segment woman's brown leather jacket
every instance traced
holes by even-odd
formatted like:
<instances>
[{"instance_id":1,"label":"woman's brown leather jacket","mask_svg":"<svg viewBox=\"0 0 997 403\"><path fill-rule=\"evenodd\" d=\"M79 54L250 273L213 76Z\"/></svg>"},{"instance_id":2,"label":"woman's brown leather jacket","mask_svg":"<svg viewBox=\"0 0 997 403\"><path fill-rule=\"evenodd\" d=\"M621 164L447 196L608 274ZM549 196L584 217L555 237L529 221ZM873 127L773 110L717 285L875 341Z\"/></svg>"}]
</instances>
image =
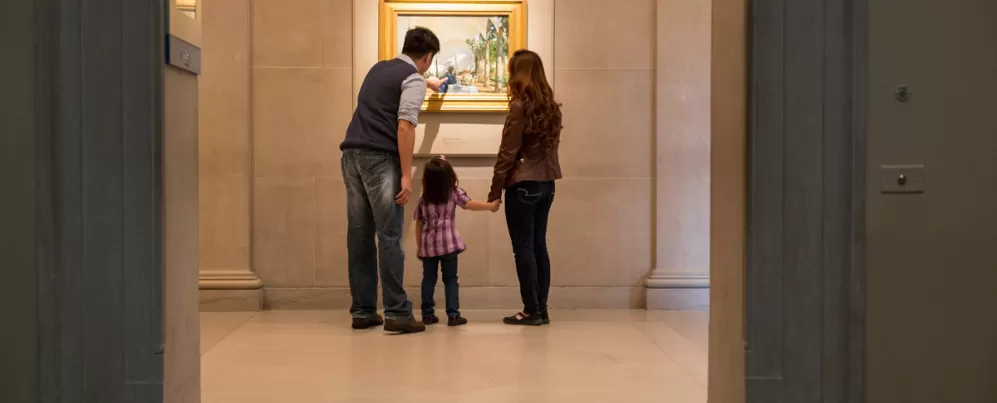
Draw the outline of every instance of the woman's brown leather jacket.
<instances>
[{"instance_id":1,"label":"woman's brown leather jacket","mask_svg":"<svg viewBox=\"0 0 997 403\"><path fill-rule=\"evenodd\" d=\"M558 155L560 127L554 128L554 133L550 133L552 141L546 142L542 140L546 137L525 132L527 124L524 105L518 101L513 101L510 105L510 112L503 129L501 145L498 153L490 192L488 197L488 201L500 200L504 189L517 183L527 181L552 181L562 178Z\"/></svg>"}]
</instances>

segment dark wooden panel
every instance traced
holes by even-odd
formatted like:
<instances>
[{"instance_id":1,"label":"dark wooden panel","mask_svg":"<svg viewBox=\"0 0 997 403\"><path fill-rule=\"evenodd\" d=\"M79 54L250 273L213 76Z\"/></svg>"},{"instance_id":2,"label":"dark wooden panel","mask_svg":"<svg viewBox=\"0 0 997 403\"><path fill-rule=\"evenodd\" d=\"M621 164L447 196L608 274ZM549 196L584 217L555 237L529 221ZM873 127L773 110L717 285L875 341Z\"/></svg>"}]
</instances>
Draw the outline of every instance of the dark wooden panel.
<instances>
[{"instance_id":1,"label":"dark wooden panel","mask_svg":"<svg viewBox=\"0 0 997 403\"><path fill-rule=\"evenodd\" d=\"M747 308L747 347L746 351L747 401L752 403L861 402L862 346L862 301L859 295L863 279L856 254L860 252L861 214L864 167L858 160L865 157L857 143L864 141L864 129L856 112L864 81L860 81L864 32L856 27L865 0L757 0L753 2L751 95L751 163Z\"/></svg>"},{"instance_id":2,"label":"dark wooden panel","mask_svg":"<svg viewBox=\"0 0 997 403\"><path fill-rule=\"evenodd\" d=\"M159 74L153 74L163 65L160 44L160 22L151 8L159 6L155 1L123 1L122 84L130 101L122 105L123 131L132 135L123 135L123 185L126 190L123 203L124 253L123 258L124 304L125 368L127 381L143 384L163 381L163 357L156 354L163 342L162 323L163 284L159 266L162 244L157 234L161 233L159 214L154 213L161 211L160 168L158 154L161 126L158 116L162 112Z\"/></svg>"},{"instance_id":3,"label":"dark wooden panel","mask_svg":"<svg viewBox=\"0 0 997 403\"><path fill-rule=\"evenodd\" d=\"M38 0L47 39L39 43L37 53L45 62L39 66L44 83L37 90L46 100L43 108L50 123L38 137L45 148L38 180L45 216L39 218L40 271L41 379L42 401L51 403L82 402L121 403L162 401L162 358L156 355L162 338L161 304L162 230L160 152L161 145L162 3L158 0L92 0L84 3L68 0Z\"/></svg>"},{"instance_id":4,"label":"dark wooden panel","mask_svg":"<svg viewBox=\"0 0 997 403\"><path fill-rule=\"evenodd\" d=\"M120 18L122 10L121 0L95 0L86 2L82 15L81 39L84 51L81 65L82 93L82 153L81 175L83 224L82 255L83 293L86 299L83 317L84 365L88 370L85 379L84 401L124 401L123 379L124 375L123 357L120 350L124 342L122 328L123 251L122 216L123 210L122 118L123 96L121 56L122 39Z\"/></svg>"},{"instance_id":5,"label":"dark wooden panel","mask_svg":"<svg viewBox=\"0 0 997 403\"><path fill-rule=\"evenodd\" d=\"M50 75L53 79L51 112L53 119L50 135L52 148L51 201L53 220L51 228L53 248L49 251L44 269L47 275L41 278L40 285L43 295L50 297L41 303L53 302L50 311L42 312L42 322L49 324L43 337L51 341L43 345L42 356L49 358L42 365L42 381L43 401L47 403L65 402L74 403L84 401L84 375L83 310L85 306L82 291L82 241L81 185L82 159L81 152L82 94L81 68L82 50L80 34L82 3L64 0L52 0L50 12L53 37L48 54L51 55Z\"/></svg>"},{"instance_id":6,"label":"dark wooden panel","mask_svg":"<svg viewBox=\"0 0 997 403\"><path fill-rule=\"evenodd\" d=\"M824 204L823 183L823 111L825 99L823 91L824 37L823 33L824 17L823 0L794 0L786 3L785 74L785 130L783 134L786 160L783 175L786 181L784 207L783 293L784 297L783 322L784 351L783 356L783 383L779 402L821 402L820 378L821 363L819 354L821 347L822 253L822 211Z\"/></svg>"},{"instance_id":7,"label":"dark wooden panel","mask_svg":"<svg viewBox=\"0 0 997 403\"><path fill-rule=\"evenodd\" d=\"M765 332L765 329L782 328L782 293L783 217L785 193L784 171L784 109L785 101L783 84L784 78L784 0L772 0L767 2L757 1L753 3L753 36L750 117L751 121L750 153L754 162L750 167L750 195L748 224L749 228L747 253L749 261L746 282L747 313L746 320L747 336L746 376L753 378L777 378L782 376L782 333ZM773 135L757 135L757 133L767 133Z\"/></svg>"},{"instance_id":8,"label":"dark wooden panel","mask_svg":"<svg viewBox=\"0 0 997 403\"><path fill-rule=\"evenodd\" d=\"M38 258L34 244L37 229L35 219L38 209L35 174L37 108L35 87L36 77L34 42L38 39L32 1L20 0L6 0L0 16L0 47L3 51L3 64L0 78L0 134L0 182L3 192L0 202L0 267L2 271L4 289L0 296L0 306L5 314L0 335L0 400L33 402L38 400L38 303L36 281L38 275L36 262Z\"/></svg>"}]
</instances>

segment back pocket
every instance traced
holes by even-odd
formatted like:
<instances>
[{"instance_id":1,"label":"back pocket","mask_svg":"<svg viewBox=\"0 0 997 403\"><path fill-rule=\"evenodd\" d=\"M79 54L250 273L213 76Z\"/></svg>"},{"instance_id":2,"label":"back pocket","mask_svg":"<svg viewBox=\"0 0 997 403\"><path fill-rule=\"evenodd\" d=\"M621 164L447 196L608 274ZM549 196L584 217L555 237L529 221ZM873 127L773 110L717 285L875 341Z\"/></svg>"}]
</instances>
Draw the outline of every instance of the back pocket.
<instances>
[{"instance_id":1,"label":"back pocket","mask_svg":"<svg viewBox=\"0 0 997 403\"><path fill-rule=\"evenodd\" d=\"M517 197L519 201L525 204L535 204L540 201L543 197L543 192L538 191L534 189L520 187L516 189L517 191Z\"/></svg>"}]
</instances>

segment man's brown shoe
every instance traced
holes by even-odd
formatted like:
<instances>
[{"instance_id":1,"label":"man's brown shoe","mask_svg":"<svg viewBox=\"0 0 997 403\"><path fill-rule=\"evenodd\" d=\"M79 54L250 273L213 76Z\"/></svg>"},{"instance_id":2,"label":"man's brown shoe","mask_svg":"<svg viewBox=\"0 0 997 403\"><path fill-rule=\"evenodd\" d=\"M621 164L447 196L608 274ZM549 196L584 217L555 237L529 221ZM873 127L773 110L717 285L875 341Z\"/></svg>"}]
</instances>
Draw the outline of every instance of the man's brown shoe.
<instances>
[{"instance_id":1,"label":"man's brown shoe","mask_svg":"<svg viewBox=\"0 0 997 403\"><path fill-rule=\"evenodd\" d=\"M422 322L417 322L414 318L400 319L395 319L387 318L384 323L384 331L399 333L418 333L426 330L426 326Z\"/></svg>"},{"instance_id":2,"label":"man's brown shoe","mask_svg":"<svg viewBox=\"0 0 997 403\"><path fill-rule=\"evenodd\" d=\"M381 326L384 322L380 315L374 315L374 316L362 318L352 318L352 328L359 330L367 329L379 326Z\"/></svg>"},{"instance_id":3,"label":"man's brown shoe","mask_svg":"<svg viewBox=\"0 0 997 403\"><path fill-rule=\"evenodd\" d=\"M460 326L464 325L468 323L467 319L459 315L455 315L457 316L449 316L448 319L448 326Z\"/></svg>"}]
</instances>

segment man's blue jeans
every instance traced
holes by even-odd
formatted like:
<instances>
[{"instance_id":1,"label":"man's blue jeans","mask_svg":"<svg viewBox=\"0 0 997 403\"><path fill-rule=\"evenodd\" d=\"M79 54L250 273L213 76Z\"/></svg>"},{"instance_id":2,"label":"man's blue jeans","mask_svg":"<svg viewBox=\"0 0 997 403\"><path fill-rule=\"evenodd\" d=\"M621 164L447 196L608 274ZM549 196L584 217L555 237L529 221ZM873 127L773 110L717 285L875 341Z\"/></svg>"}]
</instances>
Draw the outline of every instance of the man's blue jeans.
<instances>
[{"instance_id":1,"label":"man's blue jeans","mask_svg":"<svg viewBox=\"0 0 997 403\"><path fill-rule=\"evenodd\" d=\"M342 170L347 192L348 231L347 235L349 280L352 298L351 313L354 318L363 318L377 315L377 299L378 265L380 262L380 275L385 317L392 319L406 319L412 317L412 306L403 287L404 263L404 253L402 246L404 207L396 204L395 199L401 188L401 170L398 156L385 152L357 149L343 150Z\"/></svg>"}]
</instances>

